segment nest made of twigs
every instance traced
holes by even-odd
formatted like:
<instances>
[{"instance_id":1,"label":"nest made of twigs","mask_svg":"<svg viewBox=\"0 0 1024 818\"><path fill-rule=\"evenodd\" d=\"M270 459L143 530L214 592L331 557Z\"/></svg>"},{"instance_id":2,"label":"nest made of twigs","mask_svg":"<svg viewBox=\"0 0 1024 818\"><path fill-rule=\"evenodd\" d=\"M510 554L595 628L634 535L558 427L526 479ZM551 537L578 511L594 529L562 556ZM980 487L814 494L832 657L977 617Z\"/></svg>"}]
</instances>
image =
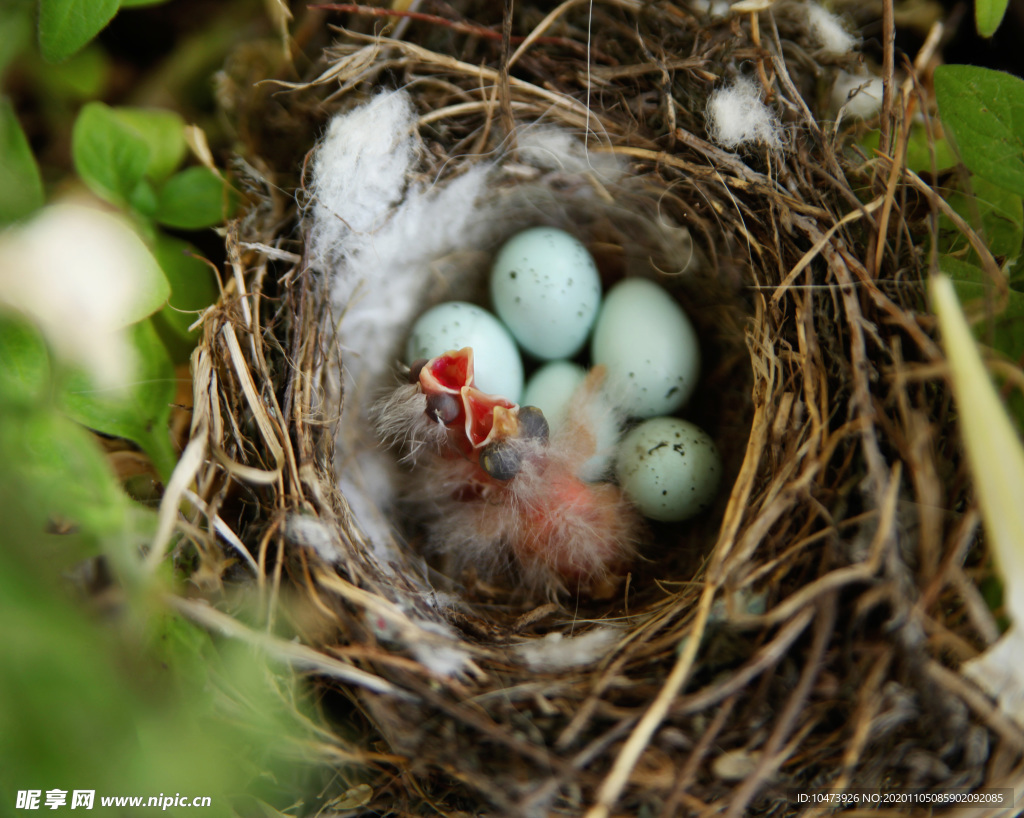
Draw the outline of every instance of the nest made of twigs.
<instances>
[{"instance_id":1,"label":"nest made of twigs","mask_svg":"<svg viewBox=\"0 0 1024 818\"><path fill-rule=\"evenodd\" d=\"M960 665L993 641L998 631L976 588L989 564L954 429L942 357L925 303L926 243L937 194L892 159L895 143L927 82L928 52L886 105L881 155L868 159L850 149L851 133L831 130L820 90L832 72L860 58L816 55L800 23L798 4L712 20L681 3L565 3L550 15L517 8L512 34L533 32L528 40L501 39L502 18L485 3L461 7L470 25L407 20L400 38L368 33L381 20L356 16L327 51L311 82L262 88L233 111L258 111L239 125L254 146L302 143L294 130L319 123L385 87L408 87L417 106L430 174L439 177L507 144L516 124L542 120L593 137L592 146L628 162L631 190L685 228L707 265L680 281L677 294L695 316L710 358L695 413L722 447L730 482L718 507L692 526L661 529L622 593L611 601L513 606L498 593L433 594L430 568L401 542L384 565L336 488L335 434L342 407L368 396L333 393L331 373L345 363L327 279L309 271L292 191L302 188L302 155L245 156L252 206L228 233L229 268L220 305L205 316L203 341L193 360L195 406L189 450L208 537L190 534L201 567L194 577L216 603L226 586L258 588L269 623L313 649L302 656L329 719L345 714L323 759L345 757L350 764L311 812L361 781L359 810L384 814L641 814L795 812L797 792L815 788L875 790L1009 785L1022 780L1024 736L959 673ZM784 120L784 149L726 152L708 142L704 110L711 88L742 69L757 78ZM520 646L608 627L616 637L592 662L559 668L531 665ZM452 674L432 659L454 649L463 660Z\"/></svg>"}]
</instances>

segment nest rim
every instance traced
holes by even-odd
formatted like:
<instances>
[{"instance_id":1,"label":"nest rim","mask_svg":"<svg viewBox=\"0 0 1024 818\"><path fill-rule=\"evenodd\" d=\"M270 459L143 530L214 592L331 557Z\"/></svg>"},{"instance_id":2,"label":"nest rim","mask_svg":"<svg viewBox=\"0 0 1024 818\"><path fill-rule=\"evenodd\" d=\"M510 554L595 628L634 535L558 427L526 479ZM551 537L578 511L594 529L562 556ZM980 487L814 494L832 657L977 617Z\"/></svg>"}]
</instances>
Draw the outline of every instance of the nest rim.
<instances>
[{"instance_id":1,"label":"nest rim","mask_svg":"<svg viewBox=\"0 0 1024 818\"><path fill-rule=\"evenodd\" d=\"M862 611L851 619L874 646L882 629L873 612L884 601L895 619L912 611L878 589L923 581L900 550L904 494L934 491L936 479L920 478L929 455L908 456L903 436L922 429L913 412L934 403L901 374L942 360L919 296L888 288L853 249L892 200L884 191L865 204L847 180L865 178L832 145L784 70L776 90L801 119L780 156L731 155L698 136L702 112L672 129L670 142L640 138L616 121L601 124L611 144L667 196L686 186L706 202L701 213L688 203L696 240L717 271L728 270L740 238L752 262L738 271L745 308L736 321L750 365L749 431L734 452L731 490L701 525L700 536L713 543L690 573L668 583L651 582L644 604L625 604L622 637L593 665L549 671L509 660L508 645L539 640L576 622L608 620L550 604L516 609L499 629L486 602L475 617L447 609L401 576L423 573L416 558L383 572L333 480L332 423L340 407L325 412L318 381L338 342L321 331L331 299L276 224L252 262L258 218L238 223L228 238L232 273L217 311L208 315L193 364L196 399L191 438L211 442L200 482L226 499L225 474L259 488L287 483L287 492L269 492L257 547L249 547L261 590L293 583L336 628L312 627L305 638L323 652L339 641L365 647L353 665L419 697L420 707L356 683L352 697L414 778L439 769L496 808L526 813L554 800L570 811L589 800L603 816L619 798L638 799L638 786L655 785L665 805L687 804L693 787L736 813L776 786L771 777L788 763L796 737L814 736L798 712L821 685L842 611ZM456 147L532 110L572 128L588 127L594 113L568 94L555 102L549 91L412 43L349 32L352 44L333 50L329 69L302 92L333 88L358 96L390 72L423 73L426 88L456 86L459 100L480 77L491 79L498 92L468 107L429 105L419 124L437 140L443 113L458 122ZM966 696L955 672L903 634L906 645L887 644L871 662L858 657L864 689L844 703L866 731L875 715L868 702L888 683L917 686L948 708L954 699L998 740L1012 746L1023 734ZM410 743L399 734L420 719L423 709L548 772L543 784L527 788L514 773L516 799L469 764L414 759L429 737ZM748 745L735 736L735 716L769 700L768 670L784 668L792 650L801 652L790 695L776 694L777 718L767 720L758 755L737 780L709 774L716 740L738 752ZM461 698L506 694L538 679L556 698L574 691L556 711L558 728L524 739L515 734L516 714L485 709L487 719L511 718L507 725L473 716ZM450 626L470 659L463 673L448 677L382 657L382 646L422 641L443 648L447 636L424 626L429 621ZM838 773L829 785L851 786L879 768L855 730L840 749L818 737ZM666 729L717 707L701 739L684 743L688 764L667 763ZM971 542L978 518L969 508L954 520L920 519L944 554L943 542ZM310 535L287 534L292 514L318 519L343 558L327 560ZM262 287L269 284L275 253L286 268L280 304L261 322ZM888 269L914 268L922 284L928 265L905 247L893 251L883 243L877 255ZM944 493L962 507L967 486L956 452L937 445L930 462L949 462L959 469ZM877 421L881 375L867 350L890 350L886 424ZM968 645L984 645L969 614L965 623L931 625ZM842 334L814 321L823 299ZM625 1L606 4L611 15L632 13L635 4ZM788 781L814 782L808 768L787 773ZM898 164L874 159L879 173L897 175ZM708 645L724 632L744 647ZM920 657L924 670L914 679L906 657ZM797 137L809 134L823 157L808 151ZM623 713L611 728L596 730L618 707ZM624 674L636 681L625 694L615 689ZM289 307L306 325L304 332L285 316ZM804 201L780 182L784 169ZM828 394L842 396L846 414L831 404ZM240 454L254 448L260 456L242 464ZM272 367L284 350L290 366ZM583 770L598 757L600 773ZM664 765L684 775L666 778ZM847 356L829 356L830 343ZM823 175L833 189L815 187Z\"/></svg>"}]
</instances>

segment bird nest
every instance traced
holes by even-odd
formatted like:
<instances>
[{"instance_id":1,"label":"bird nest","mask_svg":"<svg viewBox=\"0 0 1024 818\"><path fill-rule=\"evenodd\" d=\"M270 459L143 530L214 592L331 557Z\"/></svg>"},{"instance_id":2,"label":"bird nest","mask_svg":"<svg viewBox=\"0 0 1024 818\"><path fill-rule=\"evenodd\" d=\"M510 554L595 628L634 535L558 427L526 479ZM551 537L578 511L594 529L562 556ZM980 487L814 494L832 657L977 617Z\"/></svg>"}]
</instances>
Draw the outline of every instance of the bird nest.
<instances>
[{"instance_id":1,"label":"bird nest","mask_svg":"<svg viewBox=\"0 0 1024 818\"><path fill-rule=\"evenodd\" d=\"M928 791L1020 781L1024 736L958 670L997 635L977 586L990 572L925 292L928 235L938 196L892 156L926 90L931 40L900 86L890 72L878 153L856 151L857 127L836 130L822 90L839 69L855 67L861 56L828 54L809 35L799 4L762 4L715 19L683 3L566 2L549 14L518 7L508 29L490 3L462 9L465 19L412 18L349 17L307 82L237 86L230 108L252 152L237 165L251 205L227 232L228 276L193 360L195 414L180 473L192 472L205 513L189 531L194 584L217 606L240 589L256 589L263 604L257 625L291 639L291 658L310 675L339 775L312 808L402 814L795 813L810 790ZM477 210L495 226L475 232L468 248L426 248L424 304L477 291L488 253L524 224L564 224L587 243L609 281L637 272L657 275L693 317L705 352L700 388L685 413L716 439L727 472L720 500L688 524L654 524L625 583L607 600L572 593L538 598L469 571L447 576L418 549L418 529L393 508L373 510L365 465L395 455L377 444L362 420L382 384L345 378L367 356L396 362L402 333L346 333L360 296L343 284L353 255L314 253L317 195L315 139L332 115L353 111L399 87L407 94L417 127L407 189L435 197L484 164L488 181ZM755 141L729 151L711 143L706 106L713 88L747 73L779 119L774 146ZM537 131L572 135L587 161L550 163L527 149Z\"/></svg>"}]
</instances>

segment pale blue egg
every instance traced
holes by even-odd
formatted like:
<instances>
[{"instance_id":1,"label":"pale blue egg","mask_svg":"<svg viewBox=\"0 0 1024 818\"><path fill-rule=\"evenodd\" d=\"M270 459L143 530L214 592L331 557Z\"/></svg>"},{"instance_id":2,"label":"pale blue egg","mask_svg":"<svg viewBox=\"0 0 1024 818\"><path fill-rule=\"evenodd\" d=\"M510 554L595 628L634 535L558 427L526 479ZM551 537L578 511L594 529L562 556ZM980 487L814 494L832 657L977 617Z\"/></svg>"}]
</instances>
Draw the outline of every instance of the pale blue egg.
<instances>
[{"instance_id":1,"label":"pale blue egg","mask_svg":"<svg viewBox=\"0 0 1024 818\"><path fill-rule=\"evenodd\" d=\"M572 357L583 347L592 328L600 305L601 283L595 263L584 245L565 231L549 227L535 227L519 233L503 245L495 258L490 279L491 295L495 310L524 350L540 359L549 360Z\"/></svg>"},{"instance_id":2,"label":"pale blue egg","mask_svg":"<svg viewBox=\"0 0 1024 818\"><path fill-rule=\"evenodd\" d=\"M606 478L611 470L619 437L620 414L602 389L595 390L583 386L587 374L584 368L565 360L549 362L536 371L528 381L524 393L523 403L540 408L549 423L553 436L557 437L567 418L571 404L575 400L575 421L591 436L595 452L579 469L576 476L585 481L595 482Z\"/></svg>"},{"instance_id":3,"label":"pale blue egg","mask_svg":"<svg viewBox=\"0 0 1024 818\"><path fill-rule=\"evenodd\" d=\"M580 366L568 361L561 360L550 362L539 368L527 381L523 396L523 404L535 406L541 410L552 428L559 426L565 418L571 397L576 389L586 379L586 371Z\"/></svg>"},{"instance_id":4,"label":"pale blue egg","mask_svg":"<svg viewBox=\"0 0 1024 818\"><path fill-rule=\"evenodd\" d=\"M691 321L676 301L654 282L639 278L630 278L617 283L606 295L595 325L591 346L592 364L604 364L608 372L608 388L628 415L644 418L672 413L685 404L696 386L700 365L699 341Z\"/></svg>"},{"instance_id":5,"label":"pale blue egg","mask_svg":"<svg viewBox=\"0 0 1024 818\"><path fill-rule=\"evenodd\" d=\"M709 507L715 496L721 479L722 465L718 451L709 435L694 424L673 417L658 417L644 421L625 435L619 445L616 461L616 472L620 486L642 514L657 521L680 521L690 518Z\"/></svg>"},{"instance_id":6,"label":"pale blue egg","mask_svg":"<svg viewBox=\"0 0 1024 818\"><path fill-rule=\"evenodd\" d=\"M421 358L431 358L448 351L472 347L474 355L475 386L485 393L499 395L514 402L519 402L523 388L524 377L522 359L513 339L508 331L494 315L479 306L466 302L445 302L435 306L421 315L414 324L406 346L406 364Z\"/></svg>"}]
</instances>

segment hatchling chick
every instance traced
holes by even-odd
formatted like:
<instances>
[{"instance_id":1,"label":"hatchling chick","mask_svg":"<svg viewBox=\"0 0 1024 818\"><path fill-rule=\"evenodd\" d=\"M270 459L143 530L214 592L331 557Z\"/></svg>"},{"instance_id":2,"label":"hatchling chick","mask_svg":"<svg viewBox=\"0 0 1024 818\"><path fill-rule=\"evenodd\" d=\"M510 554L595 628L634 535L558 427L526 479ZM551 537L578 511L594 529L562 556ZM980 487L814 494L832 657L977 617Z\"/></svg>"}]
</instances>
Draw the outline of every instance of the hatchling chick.
<instances>
[{"instance_id":1,"label":"hatchling chick","mask_svg":"<svg viewBox=\"0 0 1024 818\"><path fill-rule=\"evenodd\" d=\"M381 439L399 449L410 468L403 501L427 531L427 551L438 556L444 569L456 575L471 569L488 581L505 579L533 594L573 593L602 599L612 595L632 561L642 528L638 514L617 486L608 482L589 482L598 448L598 429L609 409L600 389L604 371L597 366L575 392L564 422L552 433L542 412L535 407L518 405L502 397L485 394L474 387L472 350L465 347L410 366L405 382L376 404L373 412Z\"/></svg>"}]
</instances>

